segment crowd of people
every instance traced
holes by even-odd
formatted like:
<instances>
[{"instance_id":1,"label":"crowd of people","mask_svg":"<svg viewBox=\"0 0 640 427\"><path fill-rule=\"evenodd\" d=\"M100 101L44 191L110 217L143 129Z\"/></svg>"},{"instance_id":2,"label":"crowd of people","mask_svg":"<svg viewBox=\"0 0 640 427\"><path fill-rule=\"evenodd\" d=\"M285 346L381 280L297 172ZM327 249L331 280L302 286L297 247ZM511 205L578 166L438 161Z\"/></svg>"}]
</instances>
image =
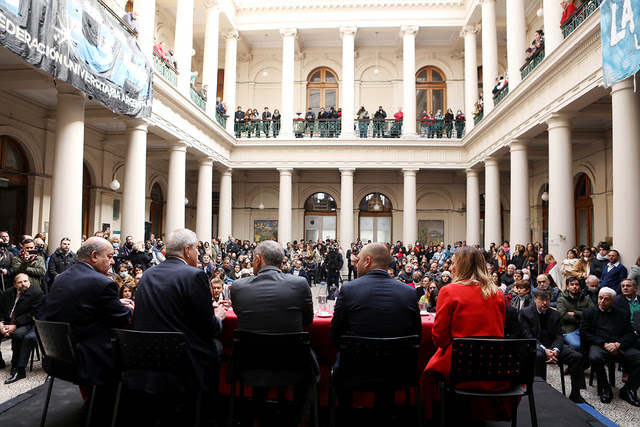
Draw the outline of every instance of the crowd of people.
<instances>
[{"instance_id":1,"label":"crowd of people","mask_svg":"<svg viewBox=\"0 0 640 427\"><path fill-rule=\"evenodd\" d=\"M431 110L428 114L426 110L423 110L420 119L420 136L430 138L444 138L442 137L452 138L454 127L456 132L456 138L462 138L465 126L465 115L461 110L457 110L455 117L452 110L450 107L443 116L442 110L438 109L435 116Z\"/></svg>"}]
</instances>

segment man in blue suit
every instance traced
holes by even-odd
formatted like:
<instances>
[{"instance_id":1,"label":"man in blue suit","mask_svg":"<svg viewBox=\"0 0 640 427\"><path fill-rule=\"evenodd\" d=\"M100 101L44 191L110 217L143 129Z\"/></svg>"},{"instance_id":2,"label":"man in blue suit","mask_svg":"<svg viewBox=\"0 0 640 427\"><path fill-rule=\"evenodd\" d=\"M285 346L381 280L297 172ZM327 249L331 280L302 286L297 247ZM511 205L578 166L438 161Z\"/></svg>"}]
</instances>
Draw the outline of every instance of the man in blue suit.
<instances>
[{"instance_id":1,"label":"man in blue suit","mask_svg":"<svg viewBox=\"0 0 640 427\"><path fill-rule=\"evenodd\" d=\"M611 249L608 254L609 263L605 266L603 268L601 279L599 286L600 289L608 287L616 291L619 296L621 293L621 283L627 276L628 271L619 261L620 256L617 250Z\"/></svg>"}]
</instances>

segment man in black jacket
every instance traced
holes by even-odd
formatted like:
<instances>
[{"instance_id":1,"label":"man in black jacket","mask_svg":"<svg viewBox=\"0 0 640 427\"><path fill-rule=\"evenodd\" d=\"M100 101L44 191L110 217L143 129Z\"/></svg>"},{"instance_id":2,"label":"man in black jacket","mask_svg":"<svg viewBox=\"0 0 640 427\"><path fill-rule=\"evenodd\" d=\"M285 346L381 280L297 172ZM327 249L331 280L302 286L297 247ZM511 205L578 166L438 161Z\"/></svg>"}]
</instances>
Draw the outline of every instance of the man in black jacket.
<instances>
[{"instance_id":1,"label":"man in black jacket","mask_svg":"<svg viewBox=\"0 0 640 427\"><path fill-rule=\"evenodd\" d=\"M536 364L535 368L536 374L546 380L546 364L564 363L568 365L571 377L572 389L569 398L576 403L585 403L584 399L580 395L580 388L587 388L584 379L583 359L582 355L569 346L564 344L564 340L561 330L561 321L560 314L555 310L549 310L550 302L550 295L548 291L538 288L533 291L535 304L521 310L520 317L520 323L522 330L522 338L535 338L537 342Z\"/></svg>"},{"instance_id":2,"label":"man in black jacket","mask_svg":"<svg viewBox=\"0 0 640 427\"><path fill-rule=\"evenodd\" d=\"M72 265L77 262L77 257L75 253L69 249L71 243L68 238L64 238L60 241L60 245L52 255L49 260L48 271L50 282L52 284L56 276L65 271Z\"/></svg>"},{"instance_id":3,"label":"man in black jacket","mask_svg":"<svg viewBox=\"0 0 640 427\"><path fill-rule=\"evenodd\" d=\"M32 331L34 323L33 319L42 303L43 293L37 286L31 287L29 277L24 273L20 273L15 276L13 281L14 287L6 291L0 298L0 335L11 338L12 344L11 376L4 383L10 384L26 377L26 367L35 344L35 335ZM4 363L0 352L0 368L4 368Z\"/></svg>"},{"instance_id":4,"label":"man in black jacket","mask_svg":"<svg viewBox=\"0 0 640 427\"><path fill-rule=\"evenodd\" d=\"M612 288L604 287L600 289L598 300L598 307L593 307L583 311L580 329L582 347L588 349L590 362L598 380L598 392L602 403L610 403L613 398L613 393L608 381L605 371L605 364L612 360L620 360L629 376L627 383L620 390L620 398L635 406L640 407L636 392L640 384L640 352L632 347L636 338L626 313L613 305L616 293Z\"/></svg>"},{"instance_id":5,"label":"man in black jacket","mask_svg":"<svg viewBox=\"0 0 640 427\"><path fill-rule=\"evenodd\" d=\"M590 273L600 279L602 275L604 269L609 262L608 255L610 248L609 244L605 242L601 242L598 247L599 251L593 259L591 263L590 269Z\"/></svg>"},{"instance_id":6,"label":"man in black jacket","mask_svg":"<svg viewBox=\"0 0 640 427\"><path fill-rule=\"evenodd\" d=\"M243 111L241 106L238 106L234 116L234 126L236 137L236 138L240 138L241 134L244 130L244 117L245 115Z\"/></svg>"},{"instance_id":7,"label":"man in black jacket","mask_svg":"<svg viewBox=\"0 0 640 427\"><path fill-rule=\"evenodd\" d=\"M375 113L373 117L374 120L373 125L373 137L384 137L384 130L385 124L384 120L387 118L387 114L380 105L379 108Z\"/></svg>"},{"instance_id":8,"label":"man in black jacket","mask_svg":"<svg viewBox=\"0 0 640 427\"><path fill-rule=\"evenodd\" d=\"M316 117L314 111L313 113L312 107L309 107L308 110L305 115L305 132L308 132L310 137L312 138L313 137L315 120Z\"/></svg>"}]
</instances>

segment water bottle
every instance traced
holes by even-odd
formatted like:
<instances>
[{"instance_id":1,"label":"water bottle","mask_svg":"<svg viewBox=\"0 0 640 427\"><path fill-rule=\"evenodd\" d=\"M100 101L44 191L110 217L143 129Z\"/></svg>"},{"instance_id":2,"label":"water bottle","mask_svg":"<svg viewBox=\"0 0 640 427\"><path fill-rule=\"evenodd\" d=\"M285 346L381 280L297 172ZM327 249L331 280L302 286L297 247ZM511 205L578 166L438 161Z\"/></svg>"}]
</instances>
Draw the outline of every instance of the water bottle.
<instances>
[{"instance_id":1,"label":"water bottle","mask_svg":"<svg viewBox=\"0 0 640 427\"><path fill-rule=\"evenodd\" d=\"M327 303L328 291L327 286L325 282L321 282L318 294L318 303L319 307L318 311L321 312L326 312L328 311L327 307Z\"/></svg>"},{"instance_id":2,"label":"water bottle","mask_svg":"<svg viewBox=\"0 0 640 427\"><path fill-rule=\"evenodd\" d=\"M223 291L225 300L228 302L229 306L230 308L231 306L231 295L230 288L232 284L233 281L231 279L227 279L225 286Z\"/></svg>"}]
</instances>

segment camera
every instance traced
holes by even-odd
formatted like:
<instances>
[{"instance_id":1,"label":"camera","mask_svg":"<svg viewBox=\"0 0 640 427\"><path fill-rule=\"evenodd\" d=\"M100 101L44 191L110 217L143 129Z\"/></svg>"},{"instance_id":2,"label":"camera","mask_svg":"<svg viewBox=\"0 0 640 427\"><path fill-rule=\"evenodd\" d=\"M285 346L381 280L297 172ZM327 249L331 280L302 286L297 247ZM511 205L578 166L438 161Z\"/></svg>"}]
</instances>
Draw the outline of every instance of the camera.
<instances>
[{"instance_id":1,"label":"camera","mask_svg":"<svg viewBox=\"0 0 640 427\"><path fill-rule=\"evenodd\" d=\"M31 249L33 250L28 250L27 253L31 255L35 255L39 254L39 250L35 249Z\"/></svg>"},{"instance_id":2,"label":"camera","mask_svg":"<svg viewBox=\"0 0 640 427\"><path fill-rule=\"evenodd\" d=\"M10 244L8 242L0 241L0 249L9 248Z\"/></svg>"}]
</instances>

